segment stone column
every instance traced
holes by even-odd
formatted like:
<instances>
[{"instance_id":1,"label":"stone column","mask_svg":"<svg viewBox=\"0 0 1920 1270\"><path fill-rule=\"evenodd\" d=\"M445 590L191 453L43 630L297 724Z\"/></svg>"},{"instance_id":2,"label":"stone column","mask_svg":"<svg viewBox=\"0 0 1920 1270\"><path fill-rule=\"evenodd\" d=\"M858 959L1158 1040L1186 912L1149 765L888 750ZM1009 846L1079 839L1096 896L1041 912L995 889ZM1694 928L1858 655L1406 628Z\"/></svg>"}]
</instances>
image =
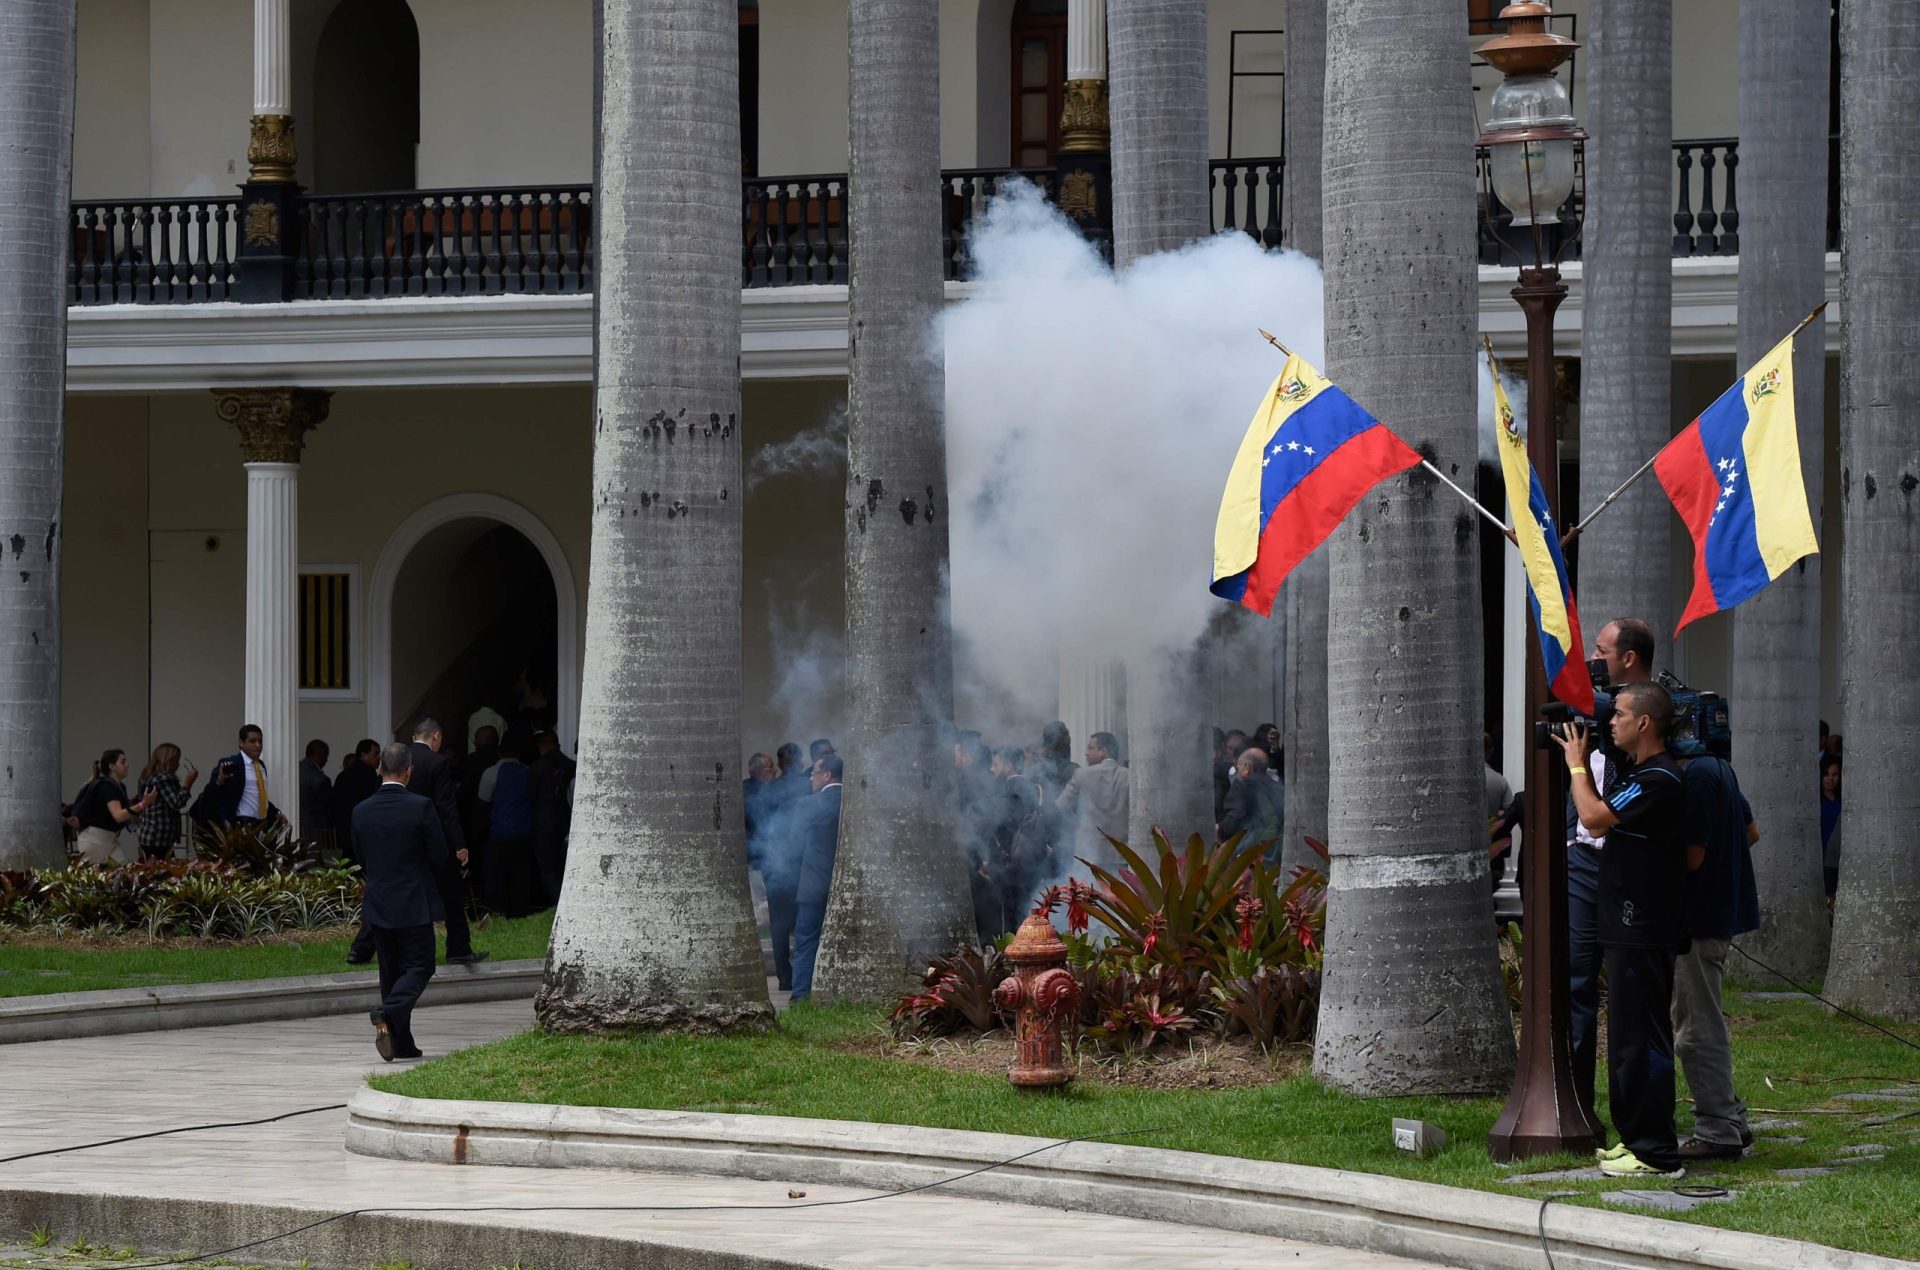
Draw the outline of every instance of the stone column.
<instances>
[{"instance_id":1,"label":"stone column","mask_svg":"<svg viewBox=\"0 0 1920 1270\"><path fill-rule=\"evenodd\" d=\"M1123 663L1074 647L1063 647L1060 659L1059 719L1068 726L1072 744L1071 760L1081 763L1088 738L1096 731L1113 732L1124 747L1126 740L1126 678Z\"/></svg>"},{"instance_id":2,"label":"stone column","mask_svg":"<svg viewBox=\"0 0 1920 1270\"><path fill-rule=\"evenodd\" d=\"M1070 0L1068 12L1067 71L1061 126L1061 147L1056 159L1059 206L1090 238L1105 245L1111 238L1111 180L1105 0Z\"/></svg>"},{"instance_id":3,"label":"stone column","mask_svg":"<svg viewBox=\"0 0 1920 1270\"><path fill-rule=\"evenodd\" d=\"M254 0L254 101L247 152L249 175L242 187L242 209L236 258L236 297L243 302L276 302L293 298L294 264L301 236L295 169L297 158L291 104L289 23L290 0Z\"/></svg>"},{"instance_id":4,"label":"stone column","mask_svg":"<svg viewBox=\"0 0 1920 1270\"><path fill-rule=\"evenodd\" d=\"M299 737L297 592L298 580L298 475L305 433L326 419L332 394L320 390L292 388L215 389L217 415L238 429L247 476L247 537L244 686L245 720L261 726L271 797L298 830L298 760L304 741Z\"/></svg>"}]
</instances>

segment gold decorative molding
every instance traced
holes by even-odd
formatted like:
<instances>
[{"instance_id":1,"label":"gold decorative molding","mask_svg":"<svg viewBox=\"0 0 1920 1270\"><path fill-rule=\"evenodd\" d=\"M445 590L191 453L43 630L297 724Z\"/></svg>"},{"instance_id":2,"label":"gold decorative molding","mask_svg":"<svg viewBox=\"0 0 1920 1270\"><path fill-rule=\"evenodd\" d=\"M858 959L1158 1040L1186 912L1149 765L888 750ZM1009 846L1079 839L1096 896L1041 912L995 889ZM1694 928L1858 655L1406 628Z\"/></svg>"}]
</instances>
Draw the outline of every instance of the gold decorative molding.
<instances>
[{"instance_id":1,"label":"gold decorative molding","mask_svg":"<svg viewBox=\"0 0 1920 1270\"><path fill-rule=\"evenodd\" d=\"M299 463L306 431L320 425L328 416L332 393L325 390L287 387L265 388L214 389L217 418L234 425L239 432L243 463Z\"/></svg>"},{"instance_id":2,"label":"gold decorative molding","mask_svg":"<svg viewBox=\"0 0 1920 1270\"><path fill-rule=\"evenodd\" d=\"M247 153L250 170L249 179L258 182L292 183L295 178L294 171L297 158L293 120L290 115L251 115L250 138Z\"/></svg>"},{"instance_id":3,"label":"gold decorative molding","mask_svg":"<svg viewBox=\"0 0 1920 1270\"><path fill-rule=\"evenodd\" d=\"M277 209L274 204L263 199L257 199L247 204L244 211L243 235L248 246L273 246L279 242L280 234Z\"/></svg>"},{"instance_id":4,"label":"gold decorative molding","mask_svg":"<svg viewBox=\"0 0 1920 1270\"><path fill-rule=\"evenodd\" d=\"M1110 148L1110 132L1108 98L1108 81L1104 79L1074 79L1066 82L1061 120L1061 141L1059 149L1062 153L1106 153Z\"/></svg>"},{"instance_id":5,"label":"gold decorative molding","mask_svg":"<svg viewBox=\"0 0 1920 1270\"><path fill-rule=\"evenodd\" d=\"M1097 185L1093 174L1083 168L1069 173L1062 179L1058 194L1058 206L1065 215L1078 222L1088 222L1096 219L1099 214Z\"/></svg>"}]
</instances>

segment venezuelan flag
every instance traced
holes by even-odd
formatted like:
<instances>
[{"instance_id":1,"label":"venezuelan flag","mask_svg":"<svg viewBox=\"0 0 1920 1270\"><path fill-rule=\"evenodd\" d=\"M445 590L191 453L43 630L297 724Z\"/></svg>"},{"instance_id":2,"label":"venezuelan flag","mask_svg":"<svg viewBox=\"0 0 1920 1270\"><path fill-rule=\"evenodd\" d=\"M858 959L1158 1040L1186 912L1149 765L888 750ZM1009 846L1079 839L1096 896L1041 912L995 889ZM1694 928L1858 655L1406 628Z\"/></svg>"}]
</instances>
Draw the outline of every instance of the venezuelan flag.
<instances>
[{"instance_id":1,"label":"venezuelan flag","mask_svg":"<svg viewBox=\"0 0 1920 1270\"><path fill-rule=\"evenodd\" d=\"M1789 335L1662 450L1654 462L1655 473L1695 542L1694 588L1675 633L1698 618L1736 606L1760 591L1797 561L1818 551L1799 455L1793 379L1793 338Z\"/></svg>"},{"instance_id":2,"label":"venezuelan flag","mask_svg":"<svg viewBox=\"0 0 1920 1270\"><path fill-rule=\"evenodd\" d=\"M1268 616L1286 575L1330 534L1356 503L1379 482L1421 462L1421 456L1296 354L1291 355L1250 423L1230 472L1217 518L1211 592Z\"/></svg>"},{"instance_id":3,"label":"venezuelan flag","mask_svg":"<svg viewBox=\"0 0 1920 1270\"><path fill-rule=\"evenodd\" d=\"M1493 385L1498 444L1508 504L1513 511L1513 531L1520 550L1528 583L1529 603L1538 637L1548 687L1553 696L1590 716L1595 712L1594 686L1583 657L1586 648L1556 528L1547 505L1542 484L1527 455L1497 369L1489 351L1489 369Z\"/></svg>"}]
</instances>

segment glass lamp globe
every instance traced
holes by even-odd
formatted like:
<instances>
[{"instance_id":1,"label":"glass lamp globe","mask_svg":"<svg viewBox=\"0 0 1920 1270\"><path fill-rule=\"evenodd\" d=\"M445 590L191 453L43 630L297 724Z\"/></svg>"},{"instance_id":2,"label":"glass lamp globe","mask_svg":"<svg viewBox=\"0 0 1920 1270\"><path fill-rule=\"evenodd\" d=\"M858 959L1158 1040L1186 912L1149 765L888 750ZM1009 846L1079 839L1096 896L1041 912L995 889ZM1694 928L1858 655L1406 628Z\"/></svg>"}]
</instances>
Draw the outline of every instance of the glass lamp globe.
<instances>
[{"instance_id":1,"label":"glass lamp globe","mask_svg":"<svg viewBox=\"0 0 1920 1270\"><path fill-rule=\"evenodd\" d=\"M1565 88L1552 74L1518 75L1504 80L1491 95L1487 125L1494 193L1512 213L1514 226L1558 224L1559 210L1571 194L1574 183L1575 138L1579 135Z\"/></svg>"}]
</instances>

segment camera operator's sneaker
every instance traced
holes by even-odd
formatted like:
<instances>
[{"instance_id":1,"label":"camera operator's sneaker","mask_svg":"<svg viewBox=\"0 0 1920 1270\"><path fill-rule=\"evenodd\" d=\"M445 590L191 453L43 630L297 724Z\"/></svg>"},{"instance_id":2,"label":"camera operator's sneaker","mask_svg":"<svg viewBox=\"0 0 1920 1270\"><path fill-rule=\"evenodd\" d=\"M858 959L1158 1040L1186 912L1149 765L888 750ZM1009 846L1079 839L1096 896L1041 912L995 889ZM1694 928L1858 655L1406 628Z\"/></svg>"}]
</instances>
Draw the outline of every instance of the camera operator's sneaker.
<instances>
[{"instance_id":1,"label":"camera operator's sneaker","mask_svg":"<svg viewBox=\"0 0 1920 1270\"><path fill-rule=\"evenodd\" d=\"M1670 1171L1660 1169L1645 1163L1629 1151L1623 1151L1619 1155L1601 1160L1599 1168L1607 1177L1656 1177L1679 1178L1685 1175L1684 1167Z\"/></svg>"},{"instance_id":2,"label":"camera operator's sneaker","mask_svg":"<svg viewBox=\"0 0 1920 1270\"><path fill-rule=\"evenodd\" d=\"M1603 1161L1618 1158L1628 1153L1626 1145L1622 1142L1612 1147L1596 1149L1594 1153L1596 1160Z\"/></svg>"}]
</instances>

